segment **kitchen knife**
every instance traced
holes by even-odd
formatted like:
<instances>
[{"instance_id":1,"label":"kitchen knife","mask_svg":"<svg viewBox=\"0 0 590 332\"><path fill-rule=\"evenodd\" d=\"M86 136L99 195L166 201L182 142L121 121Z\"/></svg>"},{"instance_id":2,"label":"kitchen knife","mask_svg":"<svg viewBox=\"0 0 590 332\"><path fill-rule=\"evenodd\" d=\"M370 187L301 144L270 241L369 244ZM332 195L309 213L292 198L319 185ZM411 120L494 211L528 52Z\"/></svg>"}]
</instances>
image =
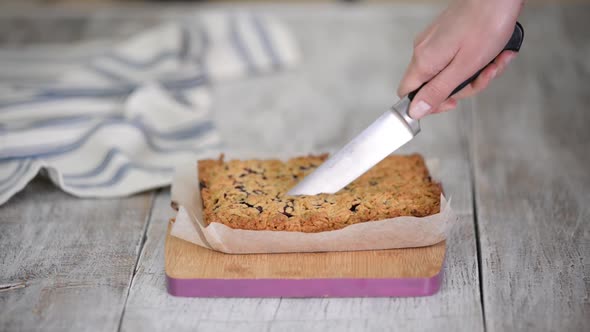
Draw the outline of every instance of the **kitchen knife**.
<instances>
[{"instance_id":1,"label":"kitchen knife","mask_svg":"<svg viewBox=\"0 0 590 332\"><path fill-rule=\"evenodd\" d=\"M424 84L400 100L361 133L288 192L288 195L313 195L321 193L335 193L353 181L400 147L408 142L420 132L420 126L419 121L411 118L408 113L410 104L416 94ZM512 36L502 51L508 50L518 52L523 41L524 31L521 25L517 22ZM485 67L484 67L453 90L450 96L458 92L478 77Z\"/></svg>"}]
</instances>

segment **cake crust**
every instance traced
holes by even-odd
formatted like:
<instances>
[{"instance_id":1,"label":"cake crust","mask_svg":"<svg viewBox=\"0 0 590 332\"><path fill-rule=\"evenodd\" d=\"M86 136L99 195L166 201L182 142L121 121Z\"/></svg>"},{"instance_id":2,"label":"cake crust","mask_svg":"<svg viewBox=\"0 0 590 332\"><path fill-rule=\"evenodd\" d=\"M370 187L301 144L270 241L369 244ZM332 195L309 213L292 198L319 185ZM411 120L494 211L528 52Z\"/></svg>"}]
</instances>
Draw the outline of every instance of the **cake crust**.
<instances>
[{"instance_id":1,"label":"cake crust","mask_svg":"<svg viewBox=\"0 0 590 332\"><path fill-rule=\"evenodd\" d=\"M199 160L198 165L199 182L203 204L203 215L207 224L218 222L235 229L316 232L340 229L352 224L404 216L424 217L440 212L441 186L432 180L422 157L417 154L405 156L389 156L366 173L337 193L308 196L289 196L285 193L316 168L326 159L327 155L310 156L293 158L285 162L278 160L238 160L224 161L223 155L217 160Z\"/></svg>"}]
</instances>

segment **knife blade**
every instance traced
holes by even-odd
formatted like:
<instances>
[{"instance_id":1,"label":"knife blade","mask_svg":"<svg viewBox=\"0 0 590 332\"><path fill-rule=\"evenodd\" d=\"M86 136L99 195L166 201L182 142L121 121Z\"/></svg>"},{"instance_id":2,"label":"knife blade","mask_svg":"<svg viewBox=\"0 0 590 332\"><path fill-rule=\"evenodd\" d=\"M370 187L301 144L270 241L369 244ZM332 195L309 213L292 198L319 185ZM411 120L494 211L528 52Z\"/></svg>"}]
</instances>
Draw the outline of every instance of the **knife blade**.
<instances>
[{"instance_id":1,"label":"knife blade","mask_svg":"<svg viewBox=\"0 0 590 332\"><path fill-rule=\"evenodd\" d=\"M408 113L410 104L416 94L425 84L401 99L369 126L289 191L287 195L313 195L321 193L334 193L340 190L356 179L393 152L413 139L420 131L420 122L410 117ZM517 22L512 36L502 51L509 50L519 52L524 36L524 31L521 25ZM454 89L450 96L455 94L477 78L485 68L484 67Z\"/></svg>"}]
</instances>

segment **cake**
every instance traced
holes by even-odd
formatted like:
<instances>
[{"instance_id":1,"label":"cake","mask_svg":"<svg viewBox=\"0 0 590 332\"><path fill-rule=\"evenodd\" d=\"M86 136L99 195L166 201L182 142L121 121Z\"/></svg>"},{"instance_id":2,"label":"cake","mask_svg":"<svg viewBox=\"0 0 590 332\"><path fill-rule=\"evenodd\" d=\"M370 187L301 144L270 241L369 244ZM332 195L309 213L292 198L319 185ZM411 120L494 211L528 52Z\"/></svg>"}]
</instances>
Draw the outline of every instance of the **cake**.
<instances>
[{"instance_id":1,"label":"cake","mask_svg":"<svg viewBox=\"0 0 590 332\"><path fill-rule=\"evenodd\" d=\"M224 161L223 155L218 159L199 160L198 165L198 174L203 206L203 215L206 223L218 222L235 229L312 232L319 232L340 229L356 223L375 221L402 216L422 217L438 213L440 209L441 186L432 180L424 161L419 154L404 156L389 156L353 182L338 192L333 194L290 196L286 194L289 190L321 164L328 155L309 156L293 158L287 161L273 160L238 160Z\"/></svg>"}]
</instances>

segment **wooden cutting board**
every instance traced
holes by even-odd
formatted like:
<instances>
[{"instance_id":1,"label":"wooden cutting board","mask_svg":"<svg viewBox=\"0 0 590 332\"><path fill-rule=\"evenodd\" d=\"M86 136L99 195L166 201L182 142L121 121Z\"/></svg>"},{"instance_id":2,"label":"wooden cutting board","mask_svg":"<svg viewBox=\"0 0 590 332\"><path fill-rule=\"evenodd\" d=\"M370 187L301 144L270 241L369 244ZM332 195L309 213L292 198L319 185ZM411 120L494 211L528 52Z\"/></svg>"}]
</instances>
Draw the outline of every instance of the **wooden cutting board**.
<instances>
[{"instance_id":1,"label":"wooden cutting board","mask_svg":"<svg viewBox=\"0 0 590 332\"><path fill-rule=\"evenodd\" d=\"M170 235L169 225L165 248L165 268L169 293L176 296L193 297L404 297L432 295L438 291L441 285L446 246L444 241L430 247L369 251L310 253L230 255L203 248Z\"/></svg>"}]
</instances>

